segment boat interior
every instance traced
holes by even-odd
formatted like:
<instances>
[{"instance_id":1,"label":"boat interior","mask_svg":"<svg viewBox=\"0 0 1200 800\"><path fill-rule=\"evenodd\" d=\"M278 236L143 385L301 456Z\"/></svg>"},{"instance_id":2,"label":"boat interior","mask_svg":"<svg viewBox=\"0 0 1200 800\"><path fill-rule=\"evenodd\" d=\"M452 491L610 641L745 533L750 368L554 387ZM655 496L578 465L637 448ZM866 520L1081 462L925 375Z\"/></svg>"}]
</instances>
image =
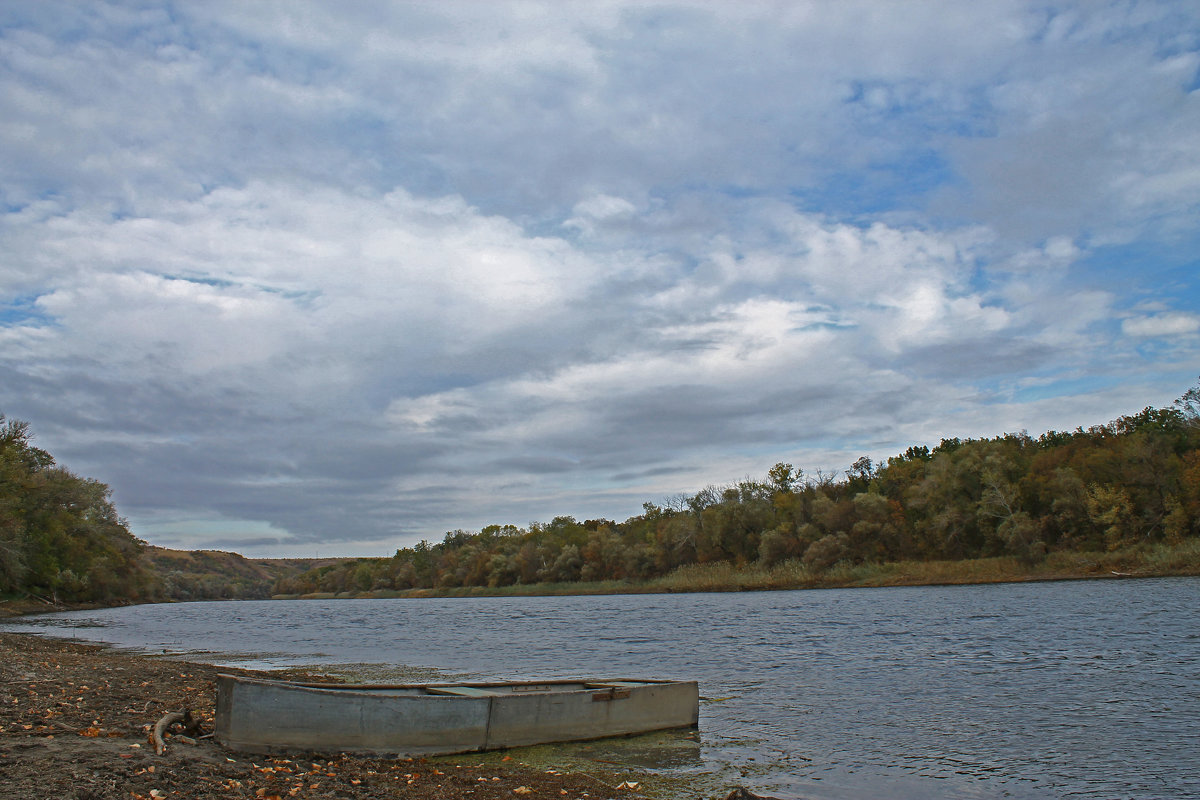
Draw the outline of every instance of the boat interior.
<instances>
[{"instance_id":1,"label":"boat interior","mask_svg":"<svg viewBox=\"0 0 1200 800\"><path fill-rule=\"evenodd\" d=\"M300 683L295 685L307 688L340 691L366 692L400 696L407 695L473 697L488 697L589 691L593 692L608 690L616 697L620 697L633 688L668 683L672 681L652 680L622 680L605 681L556 681L533 683L477 683L404 685Z\"/></svg>"}]
</instances>

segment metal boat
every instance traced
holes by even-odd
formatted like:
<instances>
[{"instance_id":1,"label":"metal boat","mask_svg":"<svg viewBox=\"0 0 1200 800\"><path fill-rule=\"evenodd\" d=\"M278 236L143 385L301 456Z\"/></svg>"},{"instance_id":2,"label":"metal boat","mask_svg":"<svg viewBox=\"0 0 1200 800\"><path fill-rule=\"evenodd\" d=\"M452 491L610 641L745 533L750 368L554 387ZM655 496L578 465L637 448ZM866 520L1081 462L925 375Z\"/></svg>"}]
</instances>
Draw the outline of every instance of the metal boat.
<instances>
[{"instance_id":1,"label":"metal boat","mask_svg":"<svg viewBox=\"0 0 1200 800\"><path fill-rule=\"evenodd\" d=\"M255 753L284 752L344 752L411 757L491 750L546 743L586 740L698 725L698 687L695 681L645 680L557 680L542 682L383 685L307 683L253 678L223 674L217 680L216 740L229 749Z\"/></svg>"}]
</instances>

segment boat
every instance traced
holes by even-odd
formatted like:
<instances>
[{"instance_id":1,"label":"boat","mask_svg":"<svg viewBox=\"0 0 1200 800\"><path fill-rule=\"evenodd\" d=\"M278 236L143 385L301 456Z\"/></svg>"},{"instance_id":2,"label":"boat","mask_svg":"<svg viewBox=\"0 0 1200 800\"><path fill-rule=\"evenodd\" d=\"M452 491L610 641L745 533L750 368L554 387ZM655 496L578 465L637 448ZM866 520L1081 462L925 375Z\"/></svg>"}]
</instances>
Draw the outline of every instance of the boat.
<instances>
[{"instance_id":1,"label":"boat","mask_svg":"<svg viewBox=\"0 0 1200 800\"><path fill-rule=\"evenodd\" d=\"M308 683L220 674L217 681L216 740L228 749L249 753L338 752L383 756L412 757L452 754L629 735L698 725L698 684L694 681L632 679L397 685Z\"/></svg>"}]
</instances>

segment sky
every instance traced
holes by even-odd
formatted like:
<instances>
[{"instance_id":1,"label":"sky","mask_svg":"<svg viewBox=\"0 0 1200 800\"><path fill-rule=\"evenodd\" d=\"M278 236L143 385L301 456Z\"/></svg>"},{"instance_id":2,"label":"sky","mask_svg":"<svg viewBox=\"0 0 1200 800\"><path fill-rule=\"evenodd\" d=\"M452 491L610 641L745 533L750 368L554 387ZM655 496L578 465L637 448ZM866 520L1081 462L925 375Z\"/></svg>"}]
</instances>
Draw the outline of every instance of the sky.
<instances>
[{"instance_id":1,"label":"sky","mask_svg":"<svg viewBox=\"0 0 1200 800\"><path fill-rule=\"evenodd\" d=\"M1170 403L1196 384L1200 368L1200 10L1193 2L434 2L62 2L0 2L0 414L29 422L37 443L75 473L105 482L135 535L162 547L230 549L251 556L381 555L455 530L574 517L623 520L678 494L762 476L777 462L837 476L862 454L877 460L946 438L1073 429Z\"/></svg>"}]
</instances>

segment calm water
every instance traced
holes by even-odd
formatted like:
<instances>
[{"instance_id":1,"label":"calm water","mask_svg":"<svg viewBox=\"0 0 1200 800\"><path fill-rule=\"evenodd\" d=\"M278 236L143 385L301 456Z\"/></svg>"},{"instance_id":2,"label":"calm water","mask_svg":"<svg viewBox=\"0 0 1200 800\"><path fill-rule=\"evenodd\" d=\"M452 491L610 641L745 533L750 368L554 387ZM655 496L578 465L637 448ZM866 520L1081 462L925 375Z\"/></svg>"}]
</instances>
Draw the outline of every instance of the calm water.
<instances>
[{"instance_id":1,"label":"calm water","mask_svg":"<svg viewBox=\"0 0 1200 800\"><path fill-rule=\"evenodd\" d=\"M532 598L192 603L49 615L8 627L159 651L210 653L209 660L227 663L409 665L486 678L641 676L698 679L702 695L700 733L657 741L668 769L787 796L828 800L872 798L1200 798L1200 618L1200 579L1179 579L726 594Z\"/></svg>"}]
</instances>

